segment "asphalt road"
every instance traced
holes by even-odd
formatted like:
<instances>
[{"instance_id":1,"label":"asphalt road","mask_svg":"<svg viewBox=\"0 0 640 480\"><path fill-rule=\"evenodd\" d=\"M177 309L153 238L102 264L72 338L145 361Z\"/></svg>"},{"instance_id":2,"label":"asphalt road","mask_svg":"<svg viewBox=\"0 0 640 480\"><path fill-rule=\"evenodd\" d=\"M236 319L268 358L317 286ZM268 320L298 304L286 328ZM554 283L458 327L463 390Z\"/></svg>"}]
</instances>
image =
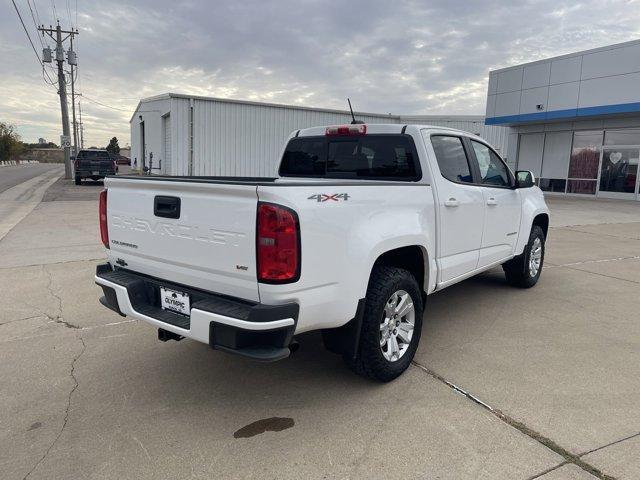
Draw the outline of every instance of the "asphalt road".
<instances>
[{"instance_id":1,"label":"asphalt road","mask_svg":"<svg viewBox=\"0 0 640 480\"><path fill-rule=\"evenodd\" d=\"M60 168L58 164L26 164L28 165L4 166L0 166L0 193L1 193L10 188L26 181L41 174Z\"/></svg>"}]
</instances>

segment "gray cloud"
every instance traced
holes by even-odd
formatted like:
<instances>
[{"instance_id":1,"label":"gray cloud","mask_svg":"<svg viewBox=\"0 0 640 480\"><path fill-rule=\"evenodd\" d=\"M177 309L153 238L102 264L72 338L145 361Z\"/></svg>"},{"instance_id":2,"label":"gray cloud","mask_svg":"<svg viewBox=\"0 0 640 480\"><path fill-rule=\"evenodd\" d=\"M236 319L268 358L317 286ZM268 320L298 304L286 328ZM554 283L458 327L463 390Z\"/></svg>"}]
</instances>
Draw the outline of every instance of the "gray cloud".
<instances>
[{"instance_id":1,"label":"gray cloud","mask_svg":"<svg viewBox=\"0 0 640 480\"><path fill-rule=\"evenodd\" d=\"M139 98L169 91L322 107L344 108L346 96L350 96L359 110L413 114L483 114L488 70L640 37L640 1L567 1L481 2L457 1L317 1L275 2L140 1L133 3L106 0L78 2L80 90L89 97L83 102L86 142L102 146L115 134L125 143L129 140L129 119ZM13 11L0 16L0 55L5 68L0 85L0 118L15 123L27 141L41 136L56 140L60 132L59 105L54 89L44 84L36 61ZM49 1L36 0L42 22L54 22ZM35 41L35 32L25 0L18 3ZM62 24L68 25L65 3L59 0L56 5ZM114 110L89 102L90 98L123 110Z\"/></svg>"}]
</instances>

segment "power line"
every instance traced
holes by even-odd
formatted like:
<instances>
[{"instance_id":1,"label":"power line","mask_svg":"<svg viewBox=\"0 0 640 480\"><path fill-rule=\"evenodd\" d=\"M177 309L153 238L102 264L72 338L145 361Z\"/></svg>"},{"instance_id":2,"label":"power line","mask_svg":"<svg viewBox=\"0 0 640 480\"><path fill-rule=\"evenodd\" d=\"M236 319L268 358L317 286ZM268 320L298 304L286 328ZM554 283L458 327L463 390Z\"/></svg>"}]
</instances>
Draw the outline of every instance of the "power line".
<instances>
[{"instance_id":1,"label":"power line","mask_svg":"<svg viewBox=\"0 0 640 480\"><path fill-rule=\"evenodd\" d=\"M82 98L83 98L91 102L101 106L115 110L126 112L130 112L131 110L130 109L126 109L115 107L105 104L86 96L85 94L82 94Z\"/></svg>"},{"instance_id":2,"label":"power line","mask_svg":"<svg viewBox=\"0 0 640 480\"><path fill-rule=\"evenodd\" d=\"M54 19L59 20L56 9L54 0L52 0L50 1L52 8L52 10L54 15Z\"/></svg>"},{"instance_id":3,"label":"power line","mask_svg":"<svg viewBox=\"0 0 640 480\"><path fill-rule=\"evenodd\" d=\"M70 9L70 5L69 0L66 0L66 7L69 23L69 24L73 26L72 22L72 18Z\"/></svg>"},{"instance_id":4,"label":"power line","mask_svg":"<svg viewBox=\"0 0 640 480\"><path fill-rule=\"evenodd\" d=\"M38 20L38 24L41 24L39 13L37 6L36 0L32 0L33 2L33 6L35 10L36 16Z\"/></svg>"},{"instance_id":5,"label":"power line","mask_svg":"<svg viewBox=\"0 0 640 480\"><path fill-rule=\"evenodd\" d=\"M15 0L12 0L13 5L21 23L30 43L40 65L43 66L43 64L37 51L35 47L28 31L23 20L19 10L15 2Z\"/></svg>"},{"instance_id":6,"label":"power line","mask_svg":"<svg viewBox=\"0 0 640 480\"><path fill-rule=\"evenodd\" d=\"M49 79L52 84L54 83L47 72L41 59L36 49L28 31L17 6L14 0L12 0L13 5L21 23L30 43L38 62L42 67L44 72Z\"/></svg>"},{"instance_id":7,"label":"power line","mask_svg":"<svg viewBox=\"0 0 640 480\"><path fill-rule=\"evenodd\" d=\"M35 0L33 0L33 6L37 12L34 17L34 11L31 5L31 0L26 0L29 8L36 32L38 31L38 27L40 20L36 5ZM45 78L45 71L47 66L53 73L53 69L51 65L43 65L43 80L48 84L54 86L55 84L49 75L47 74L49 81ZM42 48L44 51L45 45L43 38L38 34L36 34L40 42ZM36 22L36 17L38 18L38 22Z\"/></svg>"},{"instance_id":8,"label":"power line","mask_svg":"<svg viewBox=\"0 0 640 480\"><path fill-rule=\"evenodd\" d=\"M35 26L37 32L38 24L35 17L33 9L32 9L30 0L27 0L27 2L31 15L34 25ZM43 49L45 48L44 42L41 36L37 35L38 38Z\"/></svg>"}]
</instances>

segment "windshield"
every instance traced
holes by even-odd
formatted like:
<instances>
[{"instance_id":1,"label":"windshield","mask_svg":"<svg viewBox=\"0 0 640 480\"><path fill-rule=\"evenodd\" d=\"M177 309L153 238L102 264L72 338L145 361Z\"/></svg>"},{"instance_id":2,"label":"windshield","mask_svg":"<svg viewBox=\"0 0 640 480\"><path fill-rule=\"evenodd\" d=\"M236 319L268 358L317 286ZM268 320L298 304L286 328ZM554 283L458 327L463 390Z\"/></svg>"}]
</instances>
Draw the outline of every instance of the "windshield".
<instances>
[{"instance_id":1,"label":"windshield","mask_svg":"<svg viewBox=\"0 0 640 480\"><path fill-rule=\"evenodd\" d=\"M363 135L365 136L329 137L298 137L290 140L284 153L280 168L280 177L294 176L336 178L361 178L415 181L420 179L420 170L413 140L407 135Z\"/></svg>"}]
</instances>

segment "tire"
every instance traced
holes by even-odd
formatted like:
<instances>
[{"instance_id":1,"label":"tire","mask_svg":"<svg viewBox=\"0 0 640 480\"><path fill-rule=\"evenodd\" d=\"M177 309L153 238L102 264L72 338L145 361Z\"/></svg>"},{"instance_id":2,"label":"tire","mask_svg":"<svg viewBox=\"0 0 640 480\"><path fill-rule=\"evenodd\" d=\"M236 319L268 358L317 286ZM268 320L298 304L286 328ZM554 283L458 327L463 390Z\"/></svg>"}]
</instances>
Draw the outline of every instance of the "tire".
<instances>
[{"instance_id":1,"label":"tire","mask_svg":"<svg viewBox=\"0 0 640 480\"><path fill-rule=\"evenodd\" d=\"M81 177L77 176L75 178L75 185L81 185Z\"/></svg>"},{"instance_id":2,"label":"tire","mask_svg":"<svg viewBox=\"0 0 640 480\"><path fill-rule=\"evenodd\" d=\"M508 283L521 288L532 288L538 281L543 269L545 249L545 234L540 226L534 225L531 230L528 242L522 254L503 264L503 269ZM532 257L539 248L537 267L535 269L535 258L532 263Z\"/></svg>"},{"instance_id":3,"label":"tire","mask_svg":"<svg viewBox=\"0 0 640 480\"><path fill-rule=\"evenodd\" d=\"M355 359L344 357L348 365L356 374L378 381L387 382L398 377L408 368L415 354L421 336L423 308L421 291L414 276L406 270L393 267L379 266L374 268L368 284L358 350ZM411 301L414 311L398 317L407 306L407 301ZM383 331L383 323L390 325L399 322L393 331L388 327ZM413 320L413 327L410 337L407 339L410 321ZM387 336L388 340L382 346L383 336ZM396 345L390 336L395 332L399 332L394 336ZM390 302L395 298L397 303Z\"/></svg>"}]
</instances>

